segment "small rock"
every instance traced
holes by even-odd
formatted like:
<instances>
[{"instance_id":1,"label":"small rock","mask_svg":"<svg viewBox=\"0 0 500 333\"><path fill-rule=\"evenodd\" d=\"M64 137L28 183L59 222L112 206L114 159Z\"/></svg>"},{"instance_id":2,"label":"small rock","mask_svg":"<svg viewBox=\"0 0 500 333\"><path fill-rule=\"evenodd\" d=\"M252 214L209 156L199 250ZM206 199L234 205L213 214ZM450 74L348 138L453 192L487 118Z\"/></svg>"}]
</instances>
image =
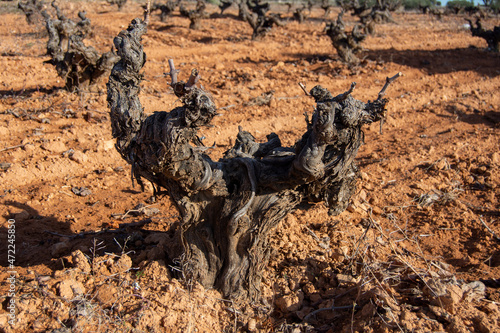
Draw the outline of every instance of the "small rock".
<instances>
[{"instance_id":1,"label":"small rock","mask_svg":"<svg viewBox=\"0 0 500 333\"><path fill-rule=\"evenodd\" d=\"M72 255L73 263L75 267L80 269L82 272L86 273L90 273L91 271L91 267L89 262L87 258L83 253L81 250L77 250L72 253Z\"/></svg>"},{"instance_id":2,"label":"small rock","mask_svg":"<svg viewBox=\"0 0 500 333\"><path fill-rule=\"evenodd\" d=\"M485 296L486 291L486 287L483 282L478 281L474 281L472 282L462 286L462 290L464 299L469 302L474 301L478 301L484 298Z\"/></svg>"},{"instance_id":3,"label":"small rock","mask_svg":"<svg viewBox=\"0 0 500 333\"><path fill-rule=\"evenodd\" d=\"M64 280L59 283L58 288L59 295L64 298L68 300L72 300L73 299L77 296L82 295L85 293L85 288L84 286L81 282L71 279L67 280Z\"/></svg>"},{"instance_id":4,"label":"small rock","mask_svg":"<svg viewBox=\"0 0 500 333\"><path fill-rule=\"evenodd\" d=\"M433 164L433 169L436 170L445 170L449 169L449 165L446 159L444 158L442 158L435 162L434 166Z\"/></svg>"},{"instance_id":5,"label":"small rock","mask_svg":"<svg viewBox=\"0 0 500 333\"><path fill-rule=\"evenodd\" d=\"M0 137L5 138L9 137L10 135L10 130L8 128L4 126L0 126Z\"/></svg>"},{"instance_id":6,"label":"small rock","mask_svg":"<svg viewBox=\"0 0 500 333\"><path fill-rule=\"evenodd\" d=\"M11 167L11 163L0 163L0 170L2 171L6 171Z\"/></svg>"},{"instance_id":7,"label":"small rock","mask_svg":"<svg viewBox=\"0 0 500 333\"><path fill-rule=\"evenodd\" d=\"M100 141L98 145L98 151L108 151L112 149L114 149L115 145L115 141L113 140L107 140L103 141Z\"/></svg>"},{"instance_id":8,"label":"small rock","mask_svg":"<svg viewBox=\"0 0 500 333\"><path fill-rule=\"evenodd\" d=\"M109 306L113 305L116 301L117 299L116 295L118 292L117 288L114 286L109 284L105 284L98 287L97 290L96 298L99 303L104 306Z\"/></svg>"},{"instance_id":9,"label":"small rock","mask_svg":"<svg viewBox=\"0 0 500 333\"><path fill-rule=\"evenodd\" d=\"M494 303L487 303L484 305L483 306L482 310L488 314L498 315L499 311L499 310L498 306Z\"/></svg>"},{"instance_id":10,"label":"small rock","mask_svg":"<svg viewBox=\"0 0 500 333\"><path fill-rule=\"evenodd\" d=\"M331 254L332 259L337 262L343 262L345 259L346 258L343 252L338 248L337 248L333 250Z\"/></svg>"},{"instance_id":11,"label":"small rock","mask_svg":"<svg viewBox=\"0 0 500 333\"><path fill-rule=\"evenodd\" d=\"M41 145L41 148L50 152L55 153L63 153L63 152L68 150L66 146L63 142L59 141L49 141L51 142L47 142Z\"/></svg>"},{"instance_id":12,"label":"small rock","mask_svg":"<svg viewBox=\"0 0 500 333\"><path fill-rule=\"evenodd\" d=\"M295 312L299 310L302 306L302 301L303 303L304 296L302 292L297 292L296 294L286 295L276 299L276 306L282 311L291 312Z\"/></svg>"},{"instance_id":13,"label":"small rock","mask_svg":"<svg viewBox=\"0 0 500 333\"><path fill-rule=\"evenodd\" d=\"M349 275L341 274L337 274L336 276L339 283L339 285L356 284L359 280L361 278L357 277L358 278Z\"/></svg>"},{"instance_id":14,"label":"small rock","mask_svg":"<svg viewBox=\"0 0 500 333\"><path fill-rule=\"evenodd\" d=\"M462 289L458 286L454 285L448 285L446 289L447 289L447 294L439 297L440 304L443 308L452 314L455 314L456 310L456 306L459 304L462 299L463 295Z\"/></svg>"},{"instance_id":15,"label":"small rock","mask_svg":"<svg viewBox=\"0 0 500 333\"><path fill-rule=\"evenodd\" d=\"M64 254L70 250L70 246L69 242L60 242L51 246L51 255L54 257L58 257Z\"/></svg>"},{"instance_id":16,"label":"small rock","mask_svg":"<svg viewBox=\"0 0 500 333\"><path fill-rule=\"evenodd\" d=\"M80 196L84 197L92 194L92 193L88 188L84 187L73 187L71 190L74 194Z\"/></svg>"},{"instance_id":17,"label":"small rock","mask_svg":"<svg viewBox=\"0 0 500 333\"><path fill-rule=\"evenodd\" d=\"M128 255L124 254L116 261L116 262L111 269L112 273L119 272L124 272L128 270L132 267L132 261L130 257Z\"/></svg>"},{"instance_id":18,"label":"small rock","mask_svg":"<svg viewBox=\"0 0 500 333\"><path fill-rule=\"evenodd\" d=\"M14 215L14 219L17 221L23 221L29 219L30 215L26 210L22 210L21 212L17 213Z\"/></svg>"},{"instance_id":19,"label":"small rock","mask_svg":"<svg viewBox=\"0 0 500 333\"><path fill-rule=\"evenodd\" d=\"M256 325L256 320L254 318L250 318L247 325L247 330L250 332L255 332L257 330Z\"/></svg>"},{"instance_id":20,"label":"small rock","mask_svg":"<svg viewBox=\"0 0 500 333\"><path fill-rule=\"evenodd\" d=\"M498 152L494 152L496 153L493 153L491 159L493 163L498 165L499 163L500 165L500 154Z\"/></svg>"},{"instance_id":21,"label":"small rock","mask_svg":"<svg viewBox=\"0 0 500 333\"><path fill-rule=\"evenodd\" d=\"M144 214L149 217L160 213L160 210L158 208L154 207L145 207L143 210Z\"/></svg>"},{"instance_id":22,"label":"small rock","mask_svg":"<svg viewBox=\"0 0 500 333\"><path fill-rule=\"evenodd\" d=\"M147 264L143 271L144 275L145 276L153 280L154 282L163 284L169 281L170 281L171 278L169 270L168 271L167 266L163 260L154 260Z\"/></svg>"},{"instance_id":23,"label":"small rock","mask_svg":"<svg viewBox=\"0 0 500 333\"><path fill-rule=\"evenodd\" d=\"M8 322L11 320L8 313L6 312L5 312L0 315L0 329L4 332L6 332L7 327L10 326Z\"/></svg>"},{"instance_id":24,"label":"small rock","mask_svg":"<svg viewBox=\"0 0 500 333\"><path fill-rule=\"evenodd\" d=\"M80 151L75 151L70 155L70 159L80 164L83 164L87 162L88 160L88 159L87 155Z\"/></svg>"},{"instance_id":25,"label":"small rock","mask_svg":"<svg viewBox=\"0 0 500 333\"><path fill-rule=\"evenodd\" d=\"M31 152L35 150L35 146L33 144L29 143L27 145L26 143L23 147L23 151L24 150L28 152Z\"/></svg>"}]
</instances>

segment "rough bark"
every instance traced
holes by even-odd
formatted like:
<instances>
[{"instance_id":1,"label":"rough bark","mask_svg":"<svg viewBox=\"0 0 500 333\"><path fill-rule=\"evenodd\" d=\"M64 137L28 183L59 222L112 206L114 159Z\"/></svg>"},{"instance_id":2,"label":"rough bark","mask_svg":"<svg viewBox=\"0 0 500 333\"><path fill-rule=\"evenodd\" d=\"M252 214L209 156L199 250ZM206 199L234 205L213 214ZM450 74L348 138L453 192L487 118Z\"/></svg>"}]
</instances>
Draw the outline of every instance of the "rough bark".
<instances>
[{"instance_id":1,"label":"rough bark","mask_svg":"<svg viewBox=\"0 0 500 333\"><path fill-rule=\"evenodd\" d=\"M383 23L396 23L392 17L391 13L400 7L401 3L400 1L382 0L378 0L374 3L365 1L361 3L357 0L348 0L346 1L341 1L340 4L342 8L345 12L352 11L351 15L356 16L359 18L361 25L363 25L365 33L372 35L375 33L375 25Z\"/></svg>"},{"instance_id":2,"label":"rough bark","mask_svg":"<svg viewBox=\"0 0 500 333\"><path fill-rule=\"evenodd\" d=\"M69 91L73 91L84 86L91 85L97 82L97 80L109 72L118 59L117 55L112 51L100 55L96 49L91 46L87 46L83 43L83 39L91 33L91 24L84 11L78 14L80 21L75 22L65 17L56 4L53 1L52 5L55 9L57 18L52 18L45 10L41 11L46 23L46 27L49 37L47 44L47 53L52 59L47 62L56 67L58 75L65 80L65 86Z\"/></svg>"},{"instance_id":3,"label":"rough bark","mask_svg":"<svg viewBox=\"0 0 500 333\"><path fill-rule=\"evenodd\" d=\"M190 24L189 28L191 29L198 30L201 28L201 23L202 19L209 18L209 13L205 12L206 8L206 4L204 0L198 0L197 2L196 9L192 10L187 10L182 4L180 7L180 13L181 15L190 19Z\"/></svg>"},{"instance_id":4,"label":"rough bark","mask_svg":"<svg viewBox=\"0 0 500 333\"><path fill-rule=\"evenodd\" d=\"M363 26L359 24L355 25L353 29L350 33L345 31L345 24L343 20L343 10L339 14L336 22L331 22L329 26L326 27L326 33L330 38L341 60L345 63L351 66L359 65L360 61L358 55L362 50L361 42L366 38L366 34L362 33Z\"/></svg>"},{"instance_id":5,"label":"rough bark","mask_svg":"<svg viewBox=\"0 0 500 333\"><path fill-rule=\"evenodd\" d=\"M219 161L213 161L206 153L207 149L197 136L197 128L208 125L218 111L209 94L195 85L200 75L194 69L186 83L178 80L178 72L170 60L172 88L183 104L169 112L156 112L146 118L138 96L142 76L140 72L146 60L140 38L146 32L147 24L140 19L136 19L113 40L121 60L113 67L108 84L108 97L113 135L116 139L116 148L127 162L131 164L133 176L141 184L143 179L149 180L158 192L162 187L175 203L182 217L180 234L184 251L181 258L184 277L198 281L206 287L214 287L230 298L255 300L259 297L261 272L266 266L270 254L269 237L279 222L302 201L325 201L332 214L338 214L345 209L354 190L357 176L357 168L353 160L364 138L361 126L384 118L387 100L382 98L385 87L374 102L366 103L356 100L350 95L354 86L346 93L335 96L319 85L308 92L317 104L311 120L307 120L307 131L293 147L283 147L278 136L274 133L267 135L267 142L259 143L250 133L240 129L234 144Z\"/></svg>"},{"instance_id":6,"label":"rough bark","mask_svg":"<svg viewBox=\"0 0 500 333\"><path fill-rule=\"evenodd\" d=\"M28 24L34 24L42 11L44 6L44 2L39 0L29 0L25 1L19 1L18 6L19 10L20 9L24 12Z\"/></svg>"},{"instance_id":7,"label":"rough bark","mask_svg":"<svg viewBox=\"0 0 500 333\"><path fill-rule=\"evenodd\" d=\"M150 11L153 12L159 10L160 12L160 19L162 22L166 22L168 17L172 16L172 14L180 3L180 0L175 1L169 0L164 3L154 3L151 7ZM146 10L146 4L142 7Z\"/></svg>"},{"instance_id":8,"label":"rough bark","mask_svg":"<svg viewBox=\"0 0 500 333\"><path fill-rule=\"evenodd\" d=\"M239 14L240 18L249 23L253 30L252 36L252 40L257 40L262 38L271 30L274 25L281 26L285 24L281 18L279 14L272 14L266 15L269 10L269 4L258 1L253 2L249 1L244 2L242 1L239 5Z\"/></svg>"}]
</instances>

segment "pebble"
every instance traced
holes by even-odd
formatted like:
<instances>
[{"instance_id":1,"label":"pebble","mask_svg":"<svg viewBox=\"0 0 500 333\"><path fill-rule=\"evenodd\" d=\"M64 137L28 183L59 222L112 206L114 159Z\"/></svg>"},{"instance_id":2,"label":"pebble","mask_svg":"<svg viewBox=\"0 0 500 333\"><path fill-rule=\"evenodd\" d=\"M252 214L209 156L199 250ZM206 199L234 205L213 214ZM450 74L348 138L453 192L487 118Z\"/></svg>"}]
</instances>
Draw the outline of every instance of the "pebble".
<instances>
[{"instance_id":1,"label":"pebble","mask_svg":"<svg viewBox=\"0 0 500 333\"><path fill-rule=\"evenodd\" d=\"M252 319L249 319L247 326L248 331L251 332L255 332L257 330L256 325L256 320L254 318L250 318Z\"/></svg>"},{"instance_id":2,"label":"pebble","mask_svg":"<svg viewBox=\"0 0 500 333\"><path fill-rule=\"evenodd\" d=\"M58 257L69 251L70 247L70 246L69 242L65 242L60 242L55 244L51 246L51 255L54 257Z\"/></svg>"},{"instance_id":3,"label":"pebble","mask_svg":"<svg viewBox=\"0 0 500 333\"><path fill-rule=\"evenodd\" d=\"M115 140L112 139L110 140L99 141L97 150L100 152L101 151L108 151L114 149L115 145Z\"/></svg>"},{"instance_id":4,"label":"pebble","mask_svg":"<svg viewBox=\"0 0 500 333\"><path fill-rule=\"evenodd\" d=\"M74 194L80 196L84 197L92 194L92 193L88 188L84 187L73 187L71 190Z\"/></svg>"},{"instance_id":5,"label":"pebble","mask_svg":"<svg viewBox=\"0 0 500 333\"><path fill-rule=\"evenodd\" d=\"M298 291L297 295L294 294L290 295L286 295L276 299L276 306L282 311L294 312L299 310L302 306L303 299L304 297L303 293L299 292Z\"/></svg>"},{"instance_id":6,"label":"pebble","mask_svg":"<svg viewBox=\"0 0 500 333\"><path fill-rule=\"evenodd\" d=\"M80 164L83 164L87 162L88 160L88 158L86 154L80 151L75 151L70 155L70 159Z\"/></svg>"},{"instance_id":7,"label":"pebble","mask_svg":"<svg viewBox=\"0 0 500 333\"><path fill-rule=\"evenodd\" d=\"M498 165L499 163L500 165L500 154L498 152L494 152L496 153L493 153L491 159L493 163Z\"/></svg>"},{"instance_id":8,"label":"pebble","mask_svg":"<svg viewBox=\"0 0 500 333\"><path fill-rule=\"evenodd\" d=\"M9 137L10 135L10 130L8 128L4 126L0 126L0 137L5 138Z\"/></svg>"},{"instance_id":9,"label":"pebble","mask_svg":"<svg viewBox=\"0 0 500 333\"><path fill-rule=\"evenodd\" d=\"M75 267L80 269L82 272L86 273L90 273L91 271L91 267L87 258L83 253L81 250L77 250L72 253L72 257L73 263Z\"/></svg>"},{"instance_id":10,"label":"pebble","mask_svg":"<svg viewBox=\"0 0 500 333\"><path fill-rule=\"evenodd\" d=\"M372 212L377 215L382 215L383 211L380 207L376 206L372 206Z\"/></svg>"},{"instance_id":11,"label":"pebble","mask_svg":"<svg viewBox=\"0 0 500 333\"><path fill-rule=\"evenodd\" d=\"M41 145L41 148L50 152L55 153L63 153L63 152L68 150L66 146L63 142L59 141L49 141L51 142L47 142Z\"/></svg>"},{"instance_id":12,"label":"pebble","mask_svg":"<svg viewBox=\"0 0 500 333\"><path fill-rule=\"evenodd\" d=\"M59 296L60 296L68 300L73 300L76 296L85 294L85 289L84 285L80 282L72 279L67 279L69 280L64 280L60 282L58 286L58 290Z\"/></svg>"},{"instance_id":13,"label":"pebble","mask_svg":"<svg viewBox=\"0 0 500 333\"><path fill-rule=\"evenodd\" d=\"M117 288L115 286L108 284L103 284L97 288L97 293L96 298L99 303L104 306L110 306L114 303L115 303L117 299L116 296L118 292Z\"/></svg>"},{"instance_id":14,"label":"pebble","mask_svg":"<svg viewBox=\"0 0 500 333\"><path fill-rule=\"evenodd\" d=\"M124 254L117 260L115 264L111 269L113 273L118 272L124 272L128 270L132 267L132 261L130 257L128 255Z\"/></svg>"},{"instance_id":15,"label":"pebble","mask_svg":"<svg viewBox=\"0 0 500 333\"><path fill-rule=\"evenodd\" d=\"M14 215L14 219L17 221L22 221L27 220L30 216L30 215L26 210L22 210L22 211Z\"/></svg>"}]
</instances>

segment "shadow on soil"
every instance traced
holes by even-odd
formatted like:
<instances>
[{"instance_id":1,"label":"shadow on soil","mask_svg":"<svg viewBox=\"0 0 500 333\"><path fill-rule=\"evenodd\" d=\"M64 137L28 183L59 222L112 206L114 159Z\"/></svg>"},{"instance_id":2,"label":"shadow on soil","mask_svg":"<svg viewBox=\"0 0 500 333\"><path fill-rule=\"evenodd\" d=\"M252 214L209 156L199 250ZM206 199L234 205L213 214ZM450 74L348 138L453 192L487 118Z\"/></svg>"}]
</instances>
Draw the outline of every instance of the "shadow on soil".
<instances>
[{"instance_id":1,"label":"shadow on soil","mask_svg":"<svg viewBox=\"0 0 500 333\"><path fill-rule=\"evenodd\" d=\"M473 47L457 49L427 50L398 50L392 49L371 51L367 50L365 54L368 59L376 61L391 62L406 66L422 69L430 74L443 74L460 71L474 71L484 76L493 77L500 75L500 67L498 66L500 59L498 54Z\"/></svg>"},{"instance_id":2,"label":"shadow on soil","mask_svg":"<svg viewBox=\"0 0 500 333\"><path fill-rule=\"evenodd\" d=\"M154 231L145 230L144 226L153 221L143 216L132 217L128 223L122 223L115 229L104 229L100 231L75 232L71 230L72 218L65 221L59 220L53 216L43 216L35 209L29 205L14 201L4 201L3 205L7 208L8 213L2 216L6 220L15 219L15 249L16 253L15 265L21 267L28 267L42 264L54 270L62 268L62 257L69 255L76 250L82 250L85 254L89 254L92 247L96 242L100 245L96 255L102 255L106 253L112 253L120 255L124 251L126 243L126 251L137 254L148 247L143 242L145 237ZM7 258L7 246L0 248L0 266L8 267ZM0 229L1 240L5 243L8 231L6 222ZM23 216L16 215L11 212L23 210ZM154 232L168 235L173 232L169 230L165 232Z\"/></svg>"},{"instance_id":3,"label":"shadow on soil","mask_svg":"<svg viewBox=\"0 0 500 333\"><path fill-rule=\"evenodd\" d=\"M31 97L35 93L39 93L46 94L50 95L60 90L64 90L64 88L62 87L58 87L44 88L37 87L33 88L29 88L16 90L11 89L9 90L0 90L0 99L3 98L27 98Z\"/></svg>"},{"instance_id":4,"label":"shadow on soil","mask_svg":"<svg viewBox=\"0 0 500 333\"><path fill-rule=\"evenodd\" d=\"M449 117L456 117L460 121L468 123L473 125L482 124L493 127L500 127L500 112L496 111L483 111L474 109L472 113L466 113L459 110L457 108L455 105L448 104L443 107L451 116Z\"/></svg>"}]
</instances>

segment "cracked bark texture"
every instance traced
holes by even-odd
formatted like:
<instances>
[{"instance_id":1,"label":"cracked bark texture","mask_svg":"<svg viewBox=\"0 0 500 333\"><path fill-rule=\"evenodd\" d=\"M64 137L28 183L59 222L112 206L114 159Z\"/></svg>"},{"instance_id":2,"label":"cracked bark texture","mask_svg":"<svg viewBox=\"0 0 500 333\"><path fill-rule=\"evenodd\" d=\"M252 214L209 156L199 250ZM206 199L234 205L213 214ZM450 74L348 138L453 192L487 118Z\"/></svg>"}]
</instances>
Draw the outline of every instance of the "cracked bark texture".
<instances>
[{"instance_id":1,"label":"cracked bark texture","mask_svg":"<svg viewBox=\"0 0 500 333\"><path fill-rule=\"evenodd\" d=\"M331 40L341 60L348 65L355 66L359 64L360 62L358 55L363 49L360 43L365 40L366 36L363 32L363 26L359 24L356 24L351 32L349 33L345 31L345 25L343 18L344 10L339 13L336 23L332 22L326 28L326 33Z\"/></svg>"},{"instance_id":2,"label":"cracked bark texture","mask_svg":"<svg viewBox=\"0 0 500 333\"><path fill-rule=\"evenodd\" d=\"M252 40L258 40L264 37L271 30L274 25L280 26L284 26L285 22L281 18L280 14L271 14L267 15L270 8L269 3L263 3L259 1L245 1L247 2L241 1L239 5L239 17L243 20L249 23L253 30L252 36Z\"/></svg>"},{"instance_id":3,"label":"cracked bark texture","mask_svg":"<svg viewBox=\"0 0 500 333\"><path fill-rule=\"evenodd\" d=\"M37 17L39 17L41 12L42 11L44 6L44 2L39 0L27 0L25 1L19 1L18 6L18 8L24 12L28 24L33 24L37 21Z\"/></svg>"},{"instance_id":4,"label":"cracked bark texture","mask_svg":"<svg viewBox=\"0 0 500 333\"><path fill-rule=\"evenodd\" d=\"M84 11L78 13L80 21L76 22L68 18L62 13L57 5L53 1L52 6L56 11L56 18L52 18L50 14L45 10L41 13L45 20L47 30L49 37L47 44L47 53L52 59L47 62L55 66L58 75L65 80L65 86L67 90L73 91L85 86L94 84L100 78L109 72L118 59L117 55L112 51L100 55L96 49L91 46L86 46L83 42L84 38L91 33L91 24Z\"/></svg>"},{"instance_id":5,"label":"cracked bark texture","mask_svg":"<svg viewBox=\"0 0 500 333\"><path fill-rule=\"evenodd\" d=\"M180 254L184 277L198 281L207 288L214 287L231 299L258 300L262 272L266 267L270 253L269 237L279 222L301 202L325 201L331 214L339 214L345 209L354 190L358 172L354 159L363 140L362 125L382 119L385 114L386 99L382 99L382 92L373 103L364 103L355 99L351 95L354 84L348 92L335 96L319 85L308 92L317 104L311 119L307 119L307 130L293 147L283 147L277 134L272 133L267 136L267 142L257 142L250 132L240 129L234 144L219 161L212 161L197 135L197 128L208 125L218 111L209 94L194 85L199 74L194 69L188 82L177 81L177 72L171 63L172 86L183 105L168 112L156 112L146 118L138 96L142 77L140 72L146 60L140 38L146 32L147 26L141 19L136 19L113 40L121 60L113 67L108 84L108 97L113 135L116 139L116 148L132 168L133 177L140 183L145 179L153 183L156 192L163 188L177 206L182 217L180 231L183 253L169 253L170 259Z\"/></svg>"},{"instance_id":6,"label":"cracked bark texture","mask_svg":"<svg viewBox=\"0 0 500 333\"><path fill-rule=\"evenodd\" d=\"M206 8L206 4L204 0L198 0L196 6L195 10L190 10L186 9L181 3L180 10L180 15L189 18L190 22L190 24L189 28L194 30L198 30L201 29L201 25L202 19L205 19L209 17L209 13L205 12Z\"/></svg>"}]
</instances>

